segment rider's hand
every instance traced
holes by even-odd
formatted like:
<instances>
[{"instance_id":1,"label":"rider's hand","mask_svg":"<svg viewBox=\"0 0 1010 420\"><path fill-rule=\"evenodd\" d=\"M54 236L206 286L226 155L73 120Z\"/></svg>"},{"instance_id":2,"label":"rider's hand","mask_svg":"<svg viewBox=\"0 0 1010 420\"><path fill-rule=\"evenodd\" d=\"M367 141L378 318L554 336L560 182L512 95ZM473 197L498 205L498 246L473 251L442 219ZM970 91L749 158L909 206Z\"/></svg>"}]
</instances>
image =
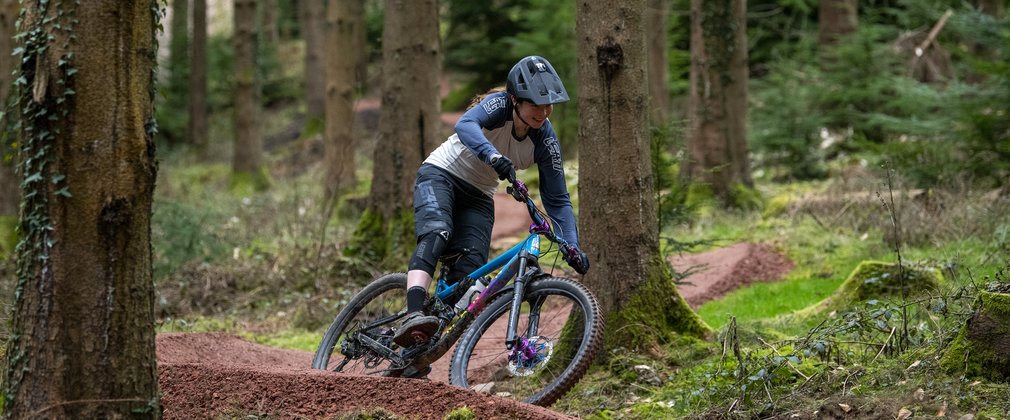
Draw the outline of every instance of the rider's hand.
<instances>
[{"instance_id":1,"label":"rider's hand","mask_svg":"<svg viewBox=\"0 0 1010 420\"><path fill-rule=\"evenodd\" d=\"M496 171L500 180L504 180L508 179L511 180L515 179L515 170L512 161L506 157L496 153L497 154L492 155L489 161L490 166Z\"/></svg>"},{"instance_id":2,"label":"rider's hand","mask_svg":"<svg viewBox=\"0 0 1010 420\"><path fill-rule=\"evenodd\" d=\"M587 273L590 266L590 262L588 256L577 246L571 246L565 254L564 259L578 273L583 275Z\"/></svg>"}]
</instances>

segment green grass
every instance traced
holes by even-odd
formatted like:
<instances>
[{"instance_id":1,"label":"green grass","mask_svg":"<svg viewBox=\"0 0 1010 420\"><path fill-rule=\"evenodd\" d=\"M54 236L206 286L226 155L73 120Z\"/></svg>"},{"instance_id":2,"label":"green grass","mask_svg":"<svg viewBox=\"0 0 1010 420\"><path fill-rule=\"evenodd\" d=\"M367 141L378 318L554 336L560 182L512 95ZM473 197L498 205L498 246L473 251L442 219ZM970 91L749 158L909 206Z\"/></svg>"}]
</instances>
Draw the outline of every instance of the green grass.
<instances>
[{"instance_id":1,"label":"green grass","mask_svg":"<svg viewBox=\"0 0 1010 420\"><path fill-rule=\"evenodd\" d=\"M252 341L268 346L278 348L315 352L322 338L323 333L319 331L295 330L284 330L265 334L259 334L251 336Z\"/></svg>"},{"instance_id":2,"label":"green grass","mask_svg":"<svg viewBox=\"0 0 1010 420\"><path fill-rule=\"evenodd\" d=\"M794 278L774 283L759 283L735 291L719 299L708 302L698 308L697 312L708 325L717 330L723 328L729 321L731 317L736 317L739 322L747 323L766 318L771 318L798 310L817 302L834 292L844 279L840 277L827 279Z\"/></svg>"}]
</instances>

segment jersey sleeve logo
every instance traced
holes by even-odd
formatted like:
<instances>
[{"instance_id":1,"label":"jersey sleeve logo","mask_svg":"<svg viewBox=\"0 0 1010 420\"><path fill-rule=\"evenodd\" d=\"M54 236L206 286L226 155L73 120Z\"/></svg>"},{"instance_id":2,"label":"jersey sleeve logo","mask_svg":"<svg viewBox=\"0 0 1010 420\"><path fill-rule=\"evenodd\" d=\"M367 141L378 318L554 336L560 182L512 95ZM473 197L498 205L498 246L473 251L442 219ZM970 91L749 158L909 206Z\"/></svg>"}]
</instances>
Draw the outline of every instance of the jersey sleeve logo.
<instances>
[{"instance_id":1,"label":"jersey sleeve logo","mask_svg":"<svg viewBox=\"0 0 1010 420\"><path fill-rule=\"evenodd\" d=\"M552 137L544 139L544 144L546 145L548 150L551 157L552 168L560 172L563 171L563 165L560 145L556 138Z\"/></svg>"},{"instance_id":2,"label":"jersey sleeve logo","mask_svg":"<svg viewBox=\"0 0 1010 420\"><path fill-rule=\"evenodd\" d=\"M506 104L506 97L496 97L488 100L482 104L483 108L488 115L490 115L495 111L499 109L504 108Z\"/></svg>"}]
</instances>

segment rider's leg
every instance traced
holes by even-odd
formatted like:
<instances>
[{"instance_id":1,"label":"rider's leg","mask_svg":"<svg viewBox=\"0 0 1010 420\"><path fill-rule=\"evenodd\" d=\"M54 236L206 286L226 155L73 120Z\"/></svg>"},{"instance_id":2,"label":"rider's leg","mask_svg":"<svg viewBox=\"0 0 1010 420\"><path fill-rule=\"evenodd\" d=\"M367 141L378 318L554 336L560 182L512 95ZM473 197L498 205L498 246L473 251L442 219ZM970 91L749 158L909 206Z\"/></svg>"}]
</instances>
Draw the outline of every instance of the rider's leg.
<instances>
[{"instance_id":1,"label":"rider's leg","mask_svg":"<svg viewBox=\"0 0 1010 420\"><path fill-rule=\"evenodd\" d=\"M488 258L492 229L494 222L494 204L492 198L480 191L475 190L469 191L456 192L461 202L465 202L466 206L457 206L454 210L454 226L453 239L446 252L448 254L459 253L460 257L452 267L447 276L455 282L476 270L487 262Z\"/></svg>"},{"instance_id":2,"label":"rider's leg","mask_svg":"<svg viewBox=\"0 0 1010 420\"><path fill-rule=\"evenodd\" d=\"M402 325L397 331L393 338L394 342L403 347L409 346L415 339L411 336L417 333L428 336L434 333L438 325L438 320L435 316L424 315L421 311L427 298L427 289L430 284L437 259L446 246L446 239L450 234L446 231L434 231L426 234L419 239L414 256L411 260L407 276L407 314Z\"/></svg>"},{"instance_id":3,"label":"rider's leg","mask_svg":"<svg viewBox=\"0 0 1010 420\"><path fill-rule=\"evenodd\" d=\"M416 248L408 269L407 296L407 314L403 323L394 336L392 340L404 348L414 342L413 334L431 335L437 329L438 319L432 316L427 316L420 312L427 297L427 289L431 282L437 260L444 250L451 235L454 186L448 175L442 170L430 165L422 165L418 172L414 190L415 230L418 239Z\"/></svg>"}]
</instances>

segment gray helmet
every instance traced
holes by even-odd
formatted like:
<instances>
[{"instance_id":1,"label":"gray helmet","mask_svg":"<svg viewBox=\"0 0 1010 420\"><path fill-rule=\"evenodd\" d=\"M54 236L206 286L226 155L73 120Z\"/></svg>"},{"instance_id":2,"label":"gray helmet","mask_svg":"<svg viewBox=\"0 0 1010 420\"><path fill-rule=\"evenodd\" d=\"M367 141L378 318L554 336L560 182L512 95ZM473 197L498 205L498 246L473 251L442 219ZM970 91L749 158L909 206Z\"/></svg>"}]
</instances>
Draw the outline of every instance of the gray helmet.
<instances>
[{"instance_id":1,"label":"gray helmet","mask_svg":"<svg viewBox=\"0 0 1010 420\"><path fill-rule=\"evenodd\" d=\"M507 91L518 99L530 101L537 105L544 105L568 102L569 96L560 78L551 64L541 56L527 56L514 65L509 73L507 81Z\"/></svg>"}]
</instances>

